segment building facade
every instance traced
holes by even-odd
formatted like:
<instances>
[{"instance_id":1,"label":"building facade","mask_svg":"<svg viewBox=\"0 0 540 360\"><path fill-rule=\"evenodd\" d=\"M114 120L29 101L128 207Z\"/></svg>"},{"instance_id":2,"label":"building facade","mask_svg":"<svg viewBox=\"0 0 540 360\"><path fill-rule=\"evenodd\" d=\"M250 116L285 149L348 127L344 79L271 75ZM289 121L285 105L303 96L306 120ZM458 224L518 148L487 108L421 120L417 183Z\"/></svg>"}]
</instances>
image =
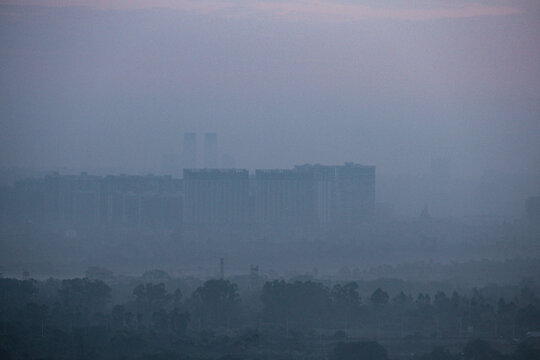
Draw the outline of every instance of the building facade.
<instances>
[{"instance_id":1,"label":"building facade","mask_svg":"<svg viewBox=\"0 0 540 360\"><path fill-rule=\"evenodd\" d=\"M306 223L311 223L315 220L314 203L313 178L312 174L286 169L281 169L277 170L256 170L255 175L255 192L254 197L256 222L265 224Z\"/></svg>"},{"instance_id":2,"label":"building facade","mask_svg":"<svg viewBox=\"0 0 540 360\"><path fill-rule=\"evenodd\" d=\"M375 167L348 163L340 166L304 165L288 169L256 170L252 177L246 169L183 169L183 179L166 176L94 176L83 173L79 175L52 175L39 179L31 179L18 182L11 193L3 196L10 199L11 206L3 211L5 217L11 214L16 218L31 221L46 222L69 226L125 226L176 227L185 224L266 224L270 225L353 224L366 219L375 209Z\"/></svg>"},{"instance_id":3,"label":"building facade","mask_svg":"<svg viewBox=\"0 0 540 360\"><path fill-rule=\"evenodd\" d=\"M248 222L249 186L249 174L247 170L227 169L228 170L210 169L184 169L184 200L183 205L184 222L188 224L220 224L231 223L236 224Z\"/></svg>"},{"instance_id":4,"label":"building facade","mask_svg":"<svg viewBox=\"0 0 540 360\"><path fill-rule=\"evenodd\" d=\"M175 226L182 222L182 188L180 179L175 179L169 176L94 176L83 173L79 175L65 175L53 174L40 179L31 179L18 182L14 188L13 210L20 218L28 221L43 222L68 226L131 226L136 225L159 226Z\"/></svg>"}]
</instances>

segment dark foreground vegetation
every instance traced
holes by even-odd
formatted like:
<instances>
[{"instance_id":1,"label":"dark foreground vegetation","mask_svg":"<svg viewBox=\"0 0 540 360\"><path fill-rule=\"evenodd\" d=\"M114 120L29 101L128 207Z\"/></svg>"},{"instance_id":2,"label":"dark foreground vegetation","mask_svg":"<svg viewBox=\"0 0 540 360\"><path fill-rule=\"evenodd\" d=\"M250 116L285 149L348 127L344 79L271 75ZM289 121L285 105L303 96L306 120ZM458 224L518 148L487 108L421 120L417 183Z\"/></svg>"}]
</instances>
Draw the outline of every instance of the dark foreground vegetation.
<instances>
[{"instance_id":1,"label":"dark foreground vegetation","mask_svg":"<svg viewBox=\"0 0 540 360\"><path fill-rule=\"evenodd\" d=\"M175 279L160 271L149 272L138 278L118 277L98 269L88 271L86 278L37 280L0 278L0 359L341 359L423 359L427 360L482 359L539 359L540 300L535 287L486 286L461 293L454 291L448 294L443 291L412 293L404 291L389 293L383 288L377 288L365 296L358 282L333 283L308 280L274 280L258 284L253 280L241 288L231 280L213 279L204 282L191 278Z\"/></svg>"}]
</instances>

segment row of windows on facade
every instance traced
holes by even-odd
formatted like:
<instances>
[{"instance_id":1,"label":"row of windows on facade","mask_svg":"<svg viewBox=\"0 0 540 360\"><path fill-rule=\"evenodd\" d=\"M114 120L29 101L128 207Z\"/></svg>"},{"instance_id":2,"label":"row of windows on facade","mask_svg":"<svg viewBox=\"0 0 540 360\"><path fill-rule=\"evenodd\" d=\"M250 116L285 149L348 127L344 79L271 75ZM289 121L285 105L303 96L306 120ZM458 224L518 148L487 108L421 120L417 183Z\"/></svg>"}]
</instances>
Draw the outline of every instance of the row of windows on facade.
<instances>
[{"instance_id":1,"label":"row of windows on facade","mask_svg":"<svg viewBox=\"0 0 540 360\"><path fill-rule=\"evenodd\" d=\"M373 210L375 202L375 167L352 164L338 166L305 165L283 170L258 170L252 175L246 170L185 169L183 180L165 176L111 176L103 177L84 174L76 176L58 174L40 179L20 181L8 196L13 204L11 214L36 221L48 221L72 224L133 224L160 225L220 223L308 223L354 222L364 217Z\"/></svg>"}]
</instances>

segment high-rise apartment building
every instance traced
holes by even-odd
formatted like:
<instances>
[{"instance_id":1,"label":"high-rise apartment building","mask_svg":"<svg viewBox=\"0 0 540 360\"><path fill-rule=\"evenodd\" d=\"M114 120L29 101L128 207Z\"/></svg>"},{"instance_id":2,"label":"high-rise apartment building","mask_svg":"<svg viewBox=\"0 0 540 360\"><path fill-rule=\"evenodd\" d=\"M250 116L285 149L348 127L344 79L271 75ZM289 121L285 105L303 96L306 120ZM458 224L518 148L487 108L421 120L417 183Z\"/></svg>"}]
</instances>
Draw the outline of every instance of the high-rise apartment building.
<instances>
[{"instance_id":1,"label":"high-rise apartment building","mask_svg":"<svg viewBox=\"0 0 540 360\"><path fill-rule=\"evenodd\" d=\"M274 224L285 223L309 223L315 220L313 187L314 183L312 174L307 172L301 172L294 170L288 170L280 169L278 170L256 170L255 203L255 207L256 221L260 223Z\"/></svg>"},{"instance_id":2,"label":"high-rise apartment building","mask_svg":"<svg viewBox=\"0 0 540 360\"><path fill-rule=\"evenodd\" d=\"M173 228L182 222L196 225L217 224L245 224L254 221L259 224L271 225L354 224L365 219L375 208L375 167L349 163L339 166L304 165L289 169L257 170L251 179L247 170L233 169L183 169L183 180L167 176L92 176L84 173L80 175L53 175L40 179L31 179L18 182L14 188L12 196L16 205L12 209L13 216L37 222L47 222L64 226L140 226Z\"/></svg>"},{"instance_id":3,"label":"high-rise apartment building","mask_svg":"<svg viewBox=\"0 0 540 360\"><path fill-rule=\"evenodd\" d=\"M65 175L53 174L41 179L36 179L21 181L17 183L14 190L18 203L24 206L20 209L21 215L35 222L44 222L66 226L130 226L137 225L175 227L182 222L182 188L180 179L175 179L170 176L110 176L102 177L83 173L79 175Z\"/></svg>"},{"instance_id":4,"label":"high-rise apartment building","mask_svg":"<svg viewBox=\"0 0 540 360\"><path fill-rule=\"evenodd\" d=\"M231 169L227 170L209 169L184 169L184 194L183 209L184 222L190 224L209 224L244 223L248 221L249 187L249 175L247 170L237 170Z\"/></svg>"},{"instance_id":5,"label":"high-rise apartment building","mask_svg":"<svg viewBox=\"0 0 540 360\"><path fill-rule=\"evenodd\" d=\"M336 166L330 166L320 165L304 165L295 167L295 171L311 174L313 181L314 212L317 222L324 224L332 223L336 221Z\"/></svg>"},{"instance_id":6,"label":"high-rise apartment building","mask_svg":"<svg viewBox=\"0 0 540 360\"><path fill-rule=\"evenodd\" d=\"M317 222L324 224L331 223L353 223L366 217L369 213L373 211L375 206L375 167L361 165L350 163L338 166L314 165L304 165L295 167L295 171L311 175L313 179L313 194L315 211Z\"/></svg>"}]
</instances>

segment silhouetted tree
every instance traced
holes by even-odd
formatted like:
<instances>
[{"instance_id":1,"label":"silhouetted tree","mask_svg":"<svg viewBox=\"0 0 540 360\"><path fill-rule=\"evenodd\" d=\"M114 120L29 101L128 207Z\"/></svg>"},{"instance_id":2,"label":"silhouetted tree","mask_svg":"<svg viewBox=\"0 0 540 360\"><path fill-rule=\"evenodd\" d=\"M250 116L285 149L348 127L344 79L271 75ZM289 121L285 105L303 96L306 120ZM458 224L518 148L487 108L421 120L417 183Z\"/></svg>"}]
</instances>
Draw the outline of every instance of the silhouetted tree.
<instances>
[{"instance_id":1,"label":"silhouetted tree","mask_svg":"<svg viewBox=\"0 0 540 360\"><path fill-rule=\"evenodd\" d=\"M351 282L344 285L339 284L335 285L332 289L331 295L335 313L340 321L345 321L349 322L353 320L360 305L360 296L358 292L358 284L354 282Z\"/></svg>"},{"instance_id":2,"label":"silhouetted tree","mask_svg":"<svg viewBox=\"0 0 540 360\"><path fill-rule=\"evenodd\" d=\"M261 297L264 308L264 314L267 319L280 322L287 321L301 322L305 324L318 325L324 320L331 306L331 298L330 291L323 284L310 281L297 281L293 283L288 283L284 281L273 281L265 283ZM344 296L348 291L349 301L354 301L354 285L350 285L342 294Z\"/></svg>"},{"instance_id":3,"label":"silhouetted tree","mask_svg":"<svg viewBox=\"0 0 540 360\"><path fill-rule=\"evenodd\" d=\"M111 288L101 280L91 280L87 278L81 279L76 277L75 279L63 280L61 288L58 291L61 301L66 307L72 311L93 312L102 309L110 299L111 295Z\"/></svg>"},{"instance_id":4,"label":"silhouetted tree","mask_svg":"<svg viewBox=\"0 0 540 360\"><path fill-rule=\"evenodd\" d=\"M429 354L425 355L420 359L425 360L452 360L456 359L456 357L452 355L449 351L442 347L435 347Z\"/></svg>"},{"instance_id":5,"label":"silhouetted tree","mask_svg":"<svg viewBox=\"0 0 540 360\"><path fill-rule=\"evenodd\" d=\"M427 307L431 305L431 297L427 294L419 293L415 302L418 307L423 308Z\"/></svg>"},{"instance_id":6,"label":"silhouetted tree","mask_svg":"<svg viewBox=\"0 0 540 360\"><path fill-rule=\"evenodd\" d=\"M112 310L111 313L111 326L116 329L123 329L126 325L126 309L124 305L115 305Z\"/></svg>"},{"instance_id":7,"label":"silhouetted tree","mask_svg":"<svg viewBox=\"0 0 540 360\"><path fill-rule=\"evenodd\" d=\"M370 299L371 303L376 306L381 306L387 304L389 299L389 296L386 292L379 288L378 288L371 294Z\"/></svg>"},{"instance_id":8,"label":"silhouetted tree","mask_svg":"<svg viewBox=\"0 0 540 360\"><path fill-rule=\"evenodd\" d=\"M334 347L333 352L331 358L334 360L385 360L388 358L386 349L382 346L376 342L369 341L371 342L361 342L339 343Z\"/></svg>"},{"instance_id":9,"label":"silhouetted tree","mask_svg":"<svg viewBox=\"0 0 540 360\"><path fill-rule=\"evenodd\" d=\"M169 305L172 299L172 295L168 294L165 287L164 283L154 284L149 283L145 284L141 284L135 287L133 291L133 295L135 296L135 302L138 308L145 313L150 314L165 308Z\"/></svg>"},{"instance_id":10,"label":"silhouetted tree","mask_svg":"<svg viewBox=\"0 0 540 360\"><path fill-rule=\"evenodd\" d=\"M433 303L436 309L442 312L446 312L450 310L451 305L451 301L450 300L446 295L444 291L440 291L435 294L435 295Z\"/></svg>"},{"instance_id":11,"label":"silhouetted tree","mask_svg":"<svg viewBox=\"0 0 540 360\"><path fill-rule=\"evenodd\" d=\"M459 310L459 309L462 304L462 300L458 292L454 291L452 294L450 301L453 309L455 311Z\"/></svg>"},{"instance_id":12,"label":"silhouetted tree","mask_svg":"<svg viewBox=\"0 0 540 360\"><path fill-rule=\"evenodd\" d=\"M406 295L405 294L402 290L401 292L392 299L393 304L400 306L404 306L412 303L413 302L411 297Z\"/></svg>"},{"instance_id":13,"label":"silhouetted tree","mask_svg":"<svg viewBox=\"0 0 540 360\"><path fill-rule=\"evenodd\" d=\"M540 359L540 348L534 346L532 343L526 341L521 343L520 343L518 347L515 351L512 357L513 360L521 360Z\"/></svg>"},{"instance_id":14,"label":"silhouetted tree","mask_svg":"<svg viewBox=\"0 0 540 360\"><path fill-rule=\"evenodd\" d=\"M520 328L524 331L537 330L540 326L540 311L534 305L530 304L524 308L519 309L516 315L516 322Z\"/></svg>"},{"instance_id":15,"label":"silhouetted tree","mask_svg":"<svg viewBox=\"0 0 540 360\"><path fill-rule=\"evenodd\" d=\"M159 332L167 332L169 329L169 318L167 313L165 309L160 309L152 314L152 325L154 329L155 330Z\"/></svg>"},{"instance_id":16,"label":"silhouetted tree","mask_svg":"<svg viewBox=\"0 0 540 360\"><path fill-rule=\"evenodd\" d=\"M181 312L175 307L169 314L171 330L178 335L185 335L190 318L190 314L186 312Z\"/></svg>"},{"instance_id":17,"label":"silhouetted tree","mask_svg":"<svg viewBox=\"0 0 540 360\"><path fill-rule=\"evenodd\" d=\"M226 354L226 355L219 357L218 360L243 360L244 358L242 356L238 355Z\"/></svg>"},{"instance_id":18,"label":"silhouetted tree","mask_svg":"<svg viewBox=\"0 0 540 360\"><path fill-rule=\"evenodd\" d=\"M499 336L508 337L515 336L516 314L518 309L514 302L507 302L501 297L497 303L497 311L496 315L497 319L497 335Z\"/></svg>"},{"instance_id":19,"label":"silhouetted tree","mask_svg":"<svg viewBox=\"0 0 540 360\"><path fill-rule=\"evenodd\" d=\"M491 346L487 341L481 340L472 340L465 345L463 352L465 359L470 360L497 360L502 358L501 354L491 347Z\"/></svg>"},{"instance_id":20,"label":"silhouetted tree","mask_svg":"<svg viewBox=\"0 0 540 360\"><path fill-rule=\"evenodd\" d=\"M49 314L48 308L46 305L34 303L27 303L24 307L21 315L22 315L20 320L24 319L28 324L30 330L32 334L43 334L44 329L46 325L46 321Z\"/></svg>"},{"instance_id":21,"label":"silhouetted tree","mask_svg":"<svg viewBox=\"0 0 540 360\"><path fill-rule=\"evenodd\" d=\"M192 296L199 318L203 321L207 321L211 324L216 324L225 325L236 315L239 308L240 300L237 285L227 280L217 279L207 281L200 287L195 290Z\"/></svg>"},{"instance_id":22,"label":"silhouetted tree","mask_svg":"<svg viewBox=\"0 0 540 360\"><path fill-rule=\"evenodd\" d=\"M173 304L175 308L177 308L181 307L182 300L183 296L182 292L180 288L177 288L173 294L172 296L173 300Z\"/></svg>"},{"instance_id":23,"label":"silhouetted tree","mask_svg":"<svg viewBox=\"0 0 540 360\"><path fill-rule=\"evenodd\" d=\"M4 278L0 278L0 306L2 309L18 307L24 305L32 300L33 297L38 291L33 280L24 280L22 281L14 279Z\"/></svg>"}]
</instances>

